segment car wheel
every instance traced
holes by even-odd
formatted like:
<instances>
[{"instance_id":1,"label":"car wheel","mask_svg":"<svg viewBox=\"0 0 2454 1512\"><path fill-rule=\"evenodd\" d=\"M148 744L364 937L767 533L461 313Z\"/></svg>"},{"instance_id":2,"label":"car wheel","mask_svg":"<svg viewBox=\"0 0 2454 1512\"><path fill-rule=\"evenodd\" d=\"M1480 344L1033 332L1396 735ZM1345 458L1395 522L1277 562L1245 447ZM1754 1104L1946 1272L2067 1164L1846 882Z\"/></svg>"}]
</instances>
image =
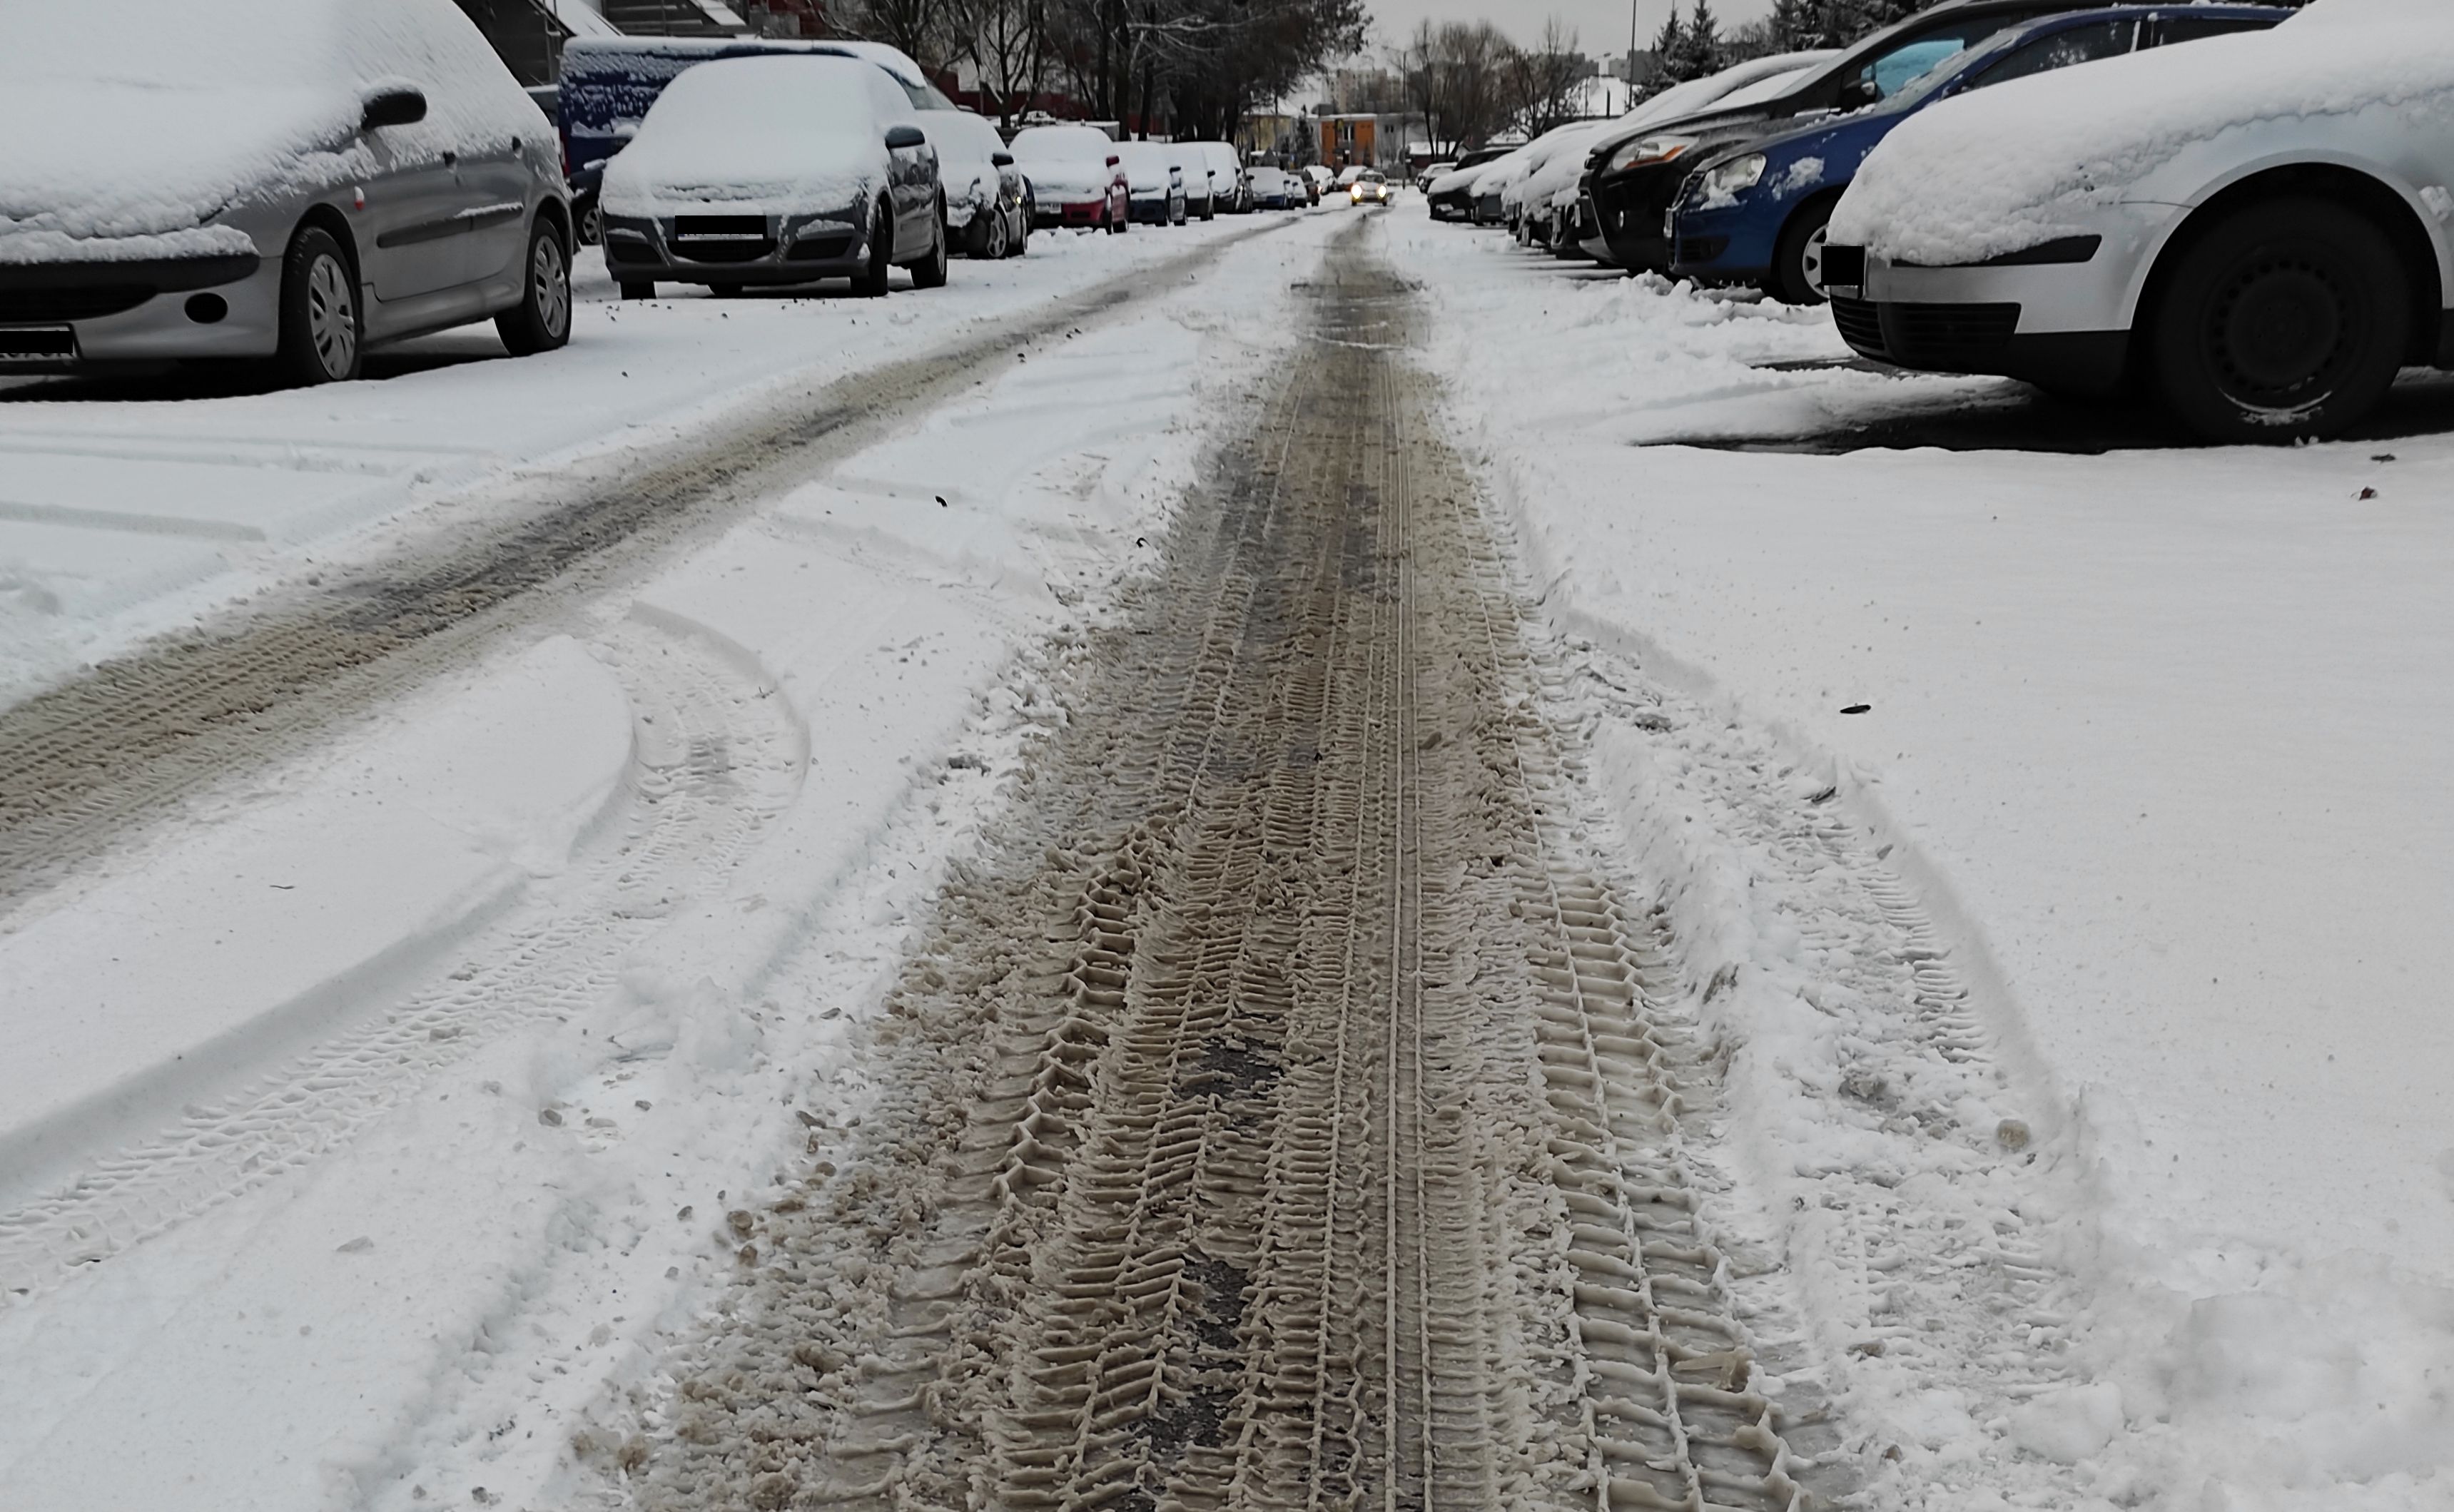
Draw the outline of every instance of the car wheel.
<instances>
[{"instance_id":1,"label":"car wheel","mask_svg":"<svg viewBox=\"0 0 2454 1512\"><path fill-rule=\"evenodd\" d=\"M276 365L286 380L302 385L347 381L359 376L364 329L355 276L339 242L328 232L312 226L301 229L292 239L285 258L280 301Z\"/></svg>"},{"instance_id":2,"label":"car wheel","mask_svg":"<svg viewBox=\"0 0 2454 1512\"><path fill-rule=\"evenodd\" d=\"M1765 292L1786 303L1803 306L1820 305L1826 301L1822 276L1823 252L1828 237L1828 224L1838 200L1828 197L1804 206L1793 214L1777 241L1773 267L1765 284Z\"/></svg>"},{"instance_id":3,"label":"car wheel","mask_svg":"<svg viewBox=\"0 0 2454 1512\"><path fill-rule=\"evenodd\" d=\"M855 279L855 291L860 297L884 297L888 292L893 261L893 215L887 202L882 199L875 206L868 239L868 257L862 272Z\"/></svg>"},{"instance_id":4,"label":"car wheel","mask_svg":"<svg viewBox=\"0 0 2454 1512\"><path fill-rule=\"evenodd\" d=\"M541 214L533 227L526 264L527 273L520 304L495 317L497 332L507 351L516 357L562 348L569 341L572 316L572 296L569 252L559 227Z\"/></svg>"},{"instance_id":5,"label":"car wheel","mask_svg":"<svg viewBox=\"0 0 2454 1512\"><path fill-rule=\"evenodd\" d=\"M2183 252L2154 315L2153 349L2159 386L2169 407L2199 434L2221 443L2283 442L2337 433L2373 407L2392 382L2407 349L2411 307L2407 279L2385 234L2367 218L2337 202L2303 197L2244 208L2215 227Z\"/></svg>"},{"instance_id":6,"label":"car wheel","mask_svg":"<svg viewBox=\"0 0 2454 1512\"><path fill-rule=\"evenodd\" d=\"M655 297L654 281L623 280L618 284L618 293L623 300L649 300Z\"/></svg>"},{"instance_id":7,"label":"car wheel","mask_svg":"<svg viewBox=\"0 0 2454 1512\"><path fill-rule=\"evenodd\" d=\"M942 198L937 202L932 250L927 256L910 265L915 287L921 289L943 288L948 283L950 265L950 233L947 227L944 202Z\"/></svg>"},{"instance_id":8,"label":"car wheel","mask_svg":"<svg viewBox=\"0 0 2454 1512\"><path fill-rule=\"evenodd\" d=\"M578 244L584 246L596 246L602 244L602 213L595 197L592 195L578 201L574 207Z\"/></svg>"},{"instance_id":9,"label":"car wheel","mask_svg":"<svg viewBox=\"0 0 2454 1512\"><path fill-rule=\"evenodd\" d=\"M992 204L985 214L985 228L979 238L980 250L974 254L990 260L1001 260L1011 254L1011 233L1004 210Z\"/></svg>"},{"instance_id":10,"label":"car wheel","mask_svg":"<svg viewBox=\"0 0 2454 1512\"><path fill-rule=\"evenodd\" d=\"M1009 255L1019 257L1027 254L1033 229L1032 217L1027 213L1019 217L1018 228L1012 239Z\"/></svg>"}]
</instances>

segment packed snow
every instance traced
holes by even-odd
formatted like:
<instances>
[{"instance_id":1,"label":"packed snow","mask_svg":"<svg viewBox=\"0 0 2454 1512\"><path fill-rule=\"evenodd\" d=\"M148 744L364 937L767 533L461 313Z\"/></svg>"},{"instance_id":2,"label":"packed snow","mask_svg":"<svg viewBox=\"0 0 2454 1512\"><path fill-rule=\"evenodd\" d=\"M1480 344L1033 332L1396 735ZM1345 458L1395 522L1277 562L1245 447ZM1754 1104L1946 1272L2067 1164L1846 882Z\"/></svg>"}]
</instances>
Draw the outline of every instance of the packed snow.
<instances>
[{"instance_id":1,"label":"packed snow","mask_svg":"<svg viewBox=\"0 0 2454 1512\"><path fill-rule=\"evenodd\" d=\"M20 913L0 939L0 1025L24 1055L0 1071L10 1133L30 1121L21 1090L111 1114L47 1124L100 1149L151 1128L127 1160L31 1205L55 1220L0 1234L12 1288L0 1297L0 1493L11 1512L135 1505L284 1509L563 1503L611 1393L652 1385L669 1343L733 1276L723 1215L791 1165L807 1133L798 1114L857 1107L841 1045L898 959L905 924L1054 715L1043 683L1116 576L1139 563L1204 449L1297 338L1281 290L1314 267L1330 216L1248 240L1185 291L1051 338L891 438L745 512L739 524L553 633L517 643L234 792L67 908ZM887 329L906 354L938 333L1189 245L1183 234L1082 238L1079 263L1054 256L985 304ZM451 534L452 511L439 502L391 520L391 541ZM386 387L324 390L321 404L381 404ZM23 1171L26 1182L51 1186L69 1149ZM260 980L229 964L282 958ZM812 323L784 325L807 361Z\"/></svg>"},{"instance_id":2,"label":"packed snow","mask_svg":"<svg viewBox=\"0 0 2454 1512\"><path fill-rule=\"evenodd\" d=\"M2099 228L2090 213L2130 199L2157 199L2145 186L2159 170L2184 158L2187 150L2265 123L2331 116L2375 116L2384 132L2444 133L2454 126L2454 9L2416 0L2321 0L2271 30L2207 38L2014 80L1941 103L1901 125L1869 155L1831 220L1830 237L1901 261L1936 266L1975 262ZM2196 181L2169 186L2174 194L2196 192Z\"/></svg>"},{"instance_id":3,"label":"packed snow","mask_svg":"<svg viewBox=\"0 0 2454 1512\"><path fill-rule=\"evenodd\" d=\"M2454 1109L2443 1093L2454 1058L2432 947L2454 905L2454 819L2434 799L2454 718L2450 681L2453 443L2435 435L2261 451L1823 451L1800 439L1963 415L2016 436L2016 384L1855 371L1822 312L1575 271L1478 235L1400 214L1387 222L1392 254L1439 311L1429 359L1450 380L1457 438L1479 455L1555 626L1579 652L1597 764L1707 992L1707 1020L1732 1048L1733 1139L1767 1209L1750 1218L1795 1270L1844 1370L1843 1408L1889 1469L1876 1490L1897 1507L2145 1506L2261 1512L2443 1508L2454 1470ZM1967 1051L1920 1051L1901 1003L1965 1004ZM2454 420L2442 386L2410 399L2440 429ZM1960 1248L1971 1233L2002 1236L1992 1258Z\"/></svg>"}]
</instances>

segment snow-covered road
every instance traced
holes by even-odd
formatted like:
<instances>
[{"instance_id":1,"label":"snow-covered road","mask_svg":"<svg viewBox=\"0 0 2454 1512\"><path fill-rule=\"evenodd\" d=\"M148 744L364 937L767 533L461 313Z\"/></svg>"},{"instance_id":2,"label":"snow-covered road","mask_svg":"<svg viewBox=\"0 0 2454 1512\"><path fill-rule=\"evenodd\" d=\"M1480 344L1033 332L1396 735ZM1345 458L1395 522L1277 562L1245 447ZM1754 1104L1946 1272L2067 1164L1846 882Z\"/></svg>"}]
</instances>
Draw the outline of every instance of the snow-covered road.
<instances>
[{"instance_id":1,"label":"snow-covered road","mask_svg":"<svg viewBox=\"0 0 2454 1512\"><path fill-rule=\"evenodd\" d=\"M1155 1332L1125 1303L1098 1369L1177 1382L1121 1454L1148 1484L1193 1485L1258 1364L1356 1375L1314 1387L1358 1455L1244 1415L1251 1476L1370 1478L1418 1449L1424 1487L1510 1482L1523 1504L1590 1504L1589 1472L1775 1512L1786 1476L1885 1508L2421 1512L2454 1492L2454 1039L2434 961L2454 892L2441 751L2453 732L2449 395L2413 380L2373 439L2272 453L2172 448L2137 416L2059 409L2002 383L1866 371L1820 314L1557 263L1403 205L1111 238L1062 237L890 300L589 302L570 352L514 363L475 333L418 342L381 379L307 393L216 393L167 381L0 388L0 733L53 765L1 773L0 1027L0 1506L14 1512L690 1505L858 1480L813 1466L811 1426L872 1412L920 1486L1045 1463L1105 1484L1091 1437L981 1450L1007 1375L1086 1411L1076 1300L1167 1294ZM948 1180L985 1131L1021 1170L1140 1159L1140 1196L1056 1179L1043 1207ZM915 1409L904 1361L957 1294L984 1312ZM1040 1027L1036 953L1077 951L1067 979L1122 1019ZM1429 1450L1457 1411L1516 1457ZM1692 1408L1701 1452L1631 1447ZM1036 1087L1009 1149L1002 1075ZM1003 1258L974 1253L965 1201L991 1215ZM1420 1343L1379 1340L1379 1297Z\"/></svg>"}]
</instances>

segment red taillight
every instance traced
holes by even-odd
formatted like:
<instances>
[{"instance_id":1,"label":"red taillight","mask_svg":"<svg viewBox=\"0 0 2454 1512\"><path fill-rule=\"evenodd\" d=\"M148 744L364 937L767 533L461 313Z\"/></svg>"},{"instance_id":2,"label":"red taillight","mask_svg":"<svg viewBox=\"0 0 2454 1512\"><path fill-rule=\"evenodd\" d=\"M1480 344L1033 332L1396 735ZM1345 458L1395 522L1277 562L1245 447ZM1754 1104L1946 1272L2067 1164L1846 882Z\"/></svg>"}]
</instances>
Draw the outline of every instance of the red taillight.
<instances>
[{"instance_id":1,"label":"red taillight","mask_svg":"<svg viewBox=\"0 0 2454 1512\"><path fill-rule=\"evenodd\" d=\"M572 171L571 151L568 132L567 128L558 132L560 142L562 168L567 180Z\"/></svg>"}]
</instances>

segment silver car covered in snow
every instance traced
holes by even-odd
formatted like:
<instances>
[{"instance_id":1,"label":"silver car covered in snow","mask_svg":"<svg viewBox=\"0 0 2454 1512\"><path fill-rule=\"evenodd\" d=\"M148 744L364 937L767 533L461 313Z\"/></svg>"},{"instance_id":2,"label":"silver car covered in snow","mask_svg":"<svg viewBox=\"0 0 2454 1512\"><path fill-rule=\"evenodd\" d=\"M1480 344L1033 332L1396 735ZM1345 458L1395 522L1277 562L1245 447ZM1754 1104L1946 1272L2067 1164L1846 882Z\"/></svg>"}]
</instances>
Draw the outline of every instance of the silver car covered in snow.
<instances>
[{"instance_id":1,"label":"silver car covered in snow","mask_svg":"<svg viewBox=\"0 0 2454 1512\"><path fill-rule=\"evenodd\" d=\"M553 129L452 0L113 0L110 5L0 0L0 371L53 371L121 360L272 357L292 382L351 379L367 346L492 317L514 353L561 346L571 326L569 204Z\"/></svg>"}]
</instances>

